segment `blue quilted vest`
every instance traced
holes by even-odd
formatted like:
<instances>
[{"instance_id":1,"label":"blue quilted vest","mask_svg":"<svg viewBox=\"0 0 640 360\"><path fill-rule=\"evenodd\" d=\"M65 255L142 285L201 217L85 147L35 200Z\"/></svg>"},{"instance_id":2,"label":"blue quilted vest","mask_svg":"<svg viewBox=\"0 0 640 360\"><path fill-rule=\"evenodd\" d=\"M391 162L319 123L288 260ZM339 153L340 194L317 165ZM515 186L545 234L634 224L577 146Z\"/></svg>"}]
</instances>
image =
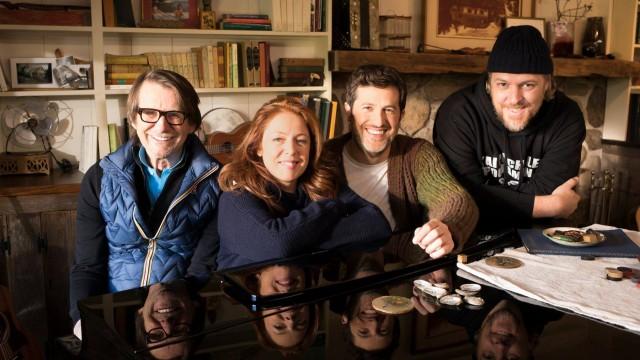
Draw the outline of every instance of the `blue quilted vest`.
<instances>
[{"instance_id":1,"label":"blue quilted vest","mask_svg":"<svg viewBox=\"0 0 640 360\"><path fill-rule=\"evenodd\" d=\"M158 282L170 281L185 275L195 248L204 228L214 215L220 192L217 182L217 171L220 165L208 155L199 141L194 135L190 135L184 146L191 151L191 163L183 166L188 166L176 197L168 208L163 220L155 234L151 233L138 208L138 196L134 182L134 175L137 165L134 159L133 142L129 142L100 161L100 165L103 170L100 195L100 209L106 224L106 235L109 247L108 276L109 291L114 292L147 285Z\"/></svg>"}]
</instances>

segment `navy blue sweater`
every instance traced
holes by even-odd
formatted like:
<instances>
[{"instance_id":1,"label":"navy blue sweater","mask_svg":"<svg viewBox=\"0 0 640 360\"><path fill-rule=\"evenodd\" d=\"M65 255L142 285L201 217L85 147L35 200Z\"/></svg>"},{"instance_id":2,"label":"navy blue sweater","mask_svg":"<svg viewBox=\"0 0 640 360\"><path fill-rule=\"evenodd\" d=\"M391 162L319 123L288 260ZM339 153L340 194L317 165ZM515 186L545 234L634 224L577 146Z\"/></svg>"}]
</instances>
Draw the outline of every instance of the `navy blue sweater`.
<instances>
[{"instance_id":1,"label":"navy blue sweater","mask_svg":"<svg viewBox=\"0 0 640 360\"><path fill-rule=\"evenodd\" d=\"M245 191L224 192L220 198L218 212L218 230L220 238L220 249L217 262L219 270L267 260L284 258L322 249L331 249L345 245L368 247L381 246L391 234L391 230L382 212L374 205L361 198L348 188L342 190L337 199L311 201L305 192L299 187L295 193L282 192L280 204L288 212L281 216L274 215L263 201L252 194Z\"/></svg>"}]
</instances>

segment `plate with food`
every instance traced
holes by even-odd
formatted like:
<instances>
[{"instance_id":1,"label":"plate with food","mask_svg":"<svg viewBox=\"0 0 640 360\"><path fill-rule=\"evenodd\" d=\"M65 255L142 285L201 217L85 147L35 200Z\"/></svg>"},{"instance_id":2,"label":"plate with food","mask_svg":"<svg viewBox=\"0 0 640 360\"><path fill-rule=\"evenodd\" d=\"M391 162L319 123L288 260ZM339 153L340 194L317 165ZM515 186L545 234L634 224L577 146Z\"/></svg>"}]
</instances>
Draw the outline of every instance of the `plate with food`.
<instances>
[{"instance_id":1,"label":"plate with food","mask_svg":"<svg viewBox=\"0 0 640 360\"><path fill-rule=\"evenodd\" d=\"M601 232L590 229L583 229L571 227L551 227L543 230L543 235L552 241L560 245L574 247L587 247L599 244L606 240L605 235Z\"/></svg>"}]
</instances>

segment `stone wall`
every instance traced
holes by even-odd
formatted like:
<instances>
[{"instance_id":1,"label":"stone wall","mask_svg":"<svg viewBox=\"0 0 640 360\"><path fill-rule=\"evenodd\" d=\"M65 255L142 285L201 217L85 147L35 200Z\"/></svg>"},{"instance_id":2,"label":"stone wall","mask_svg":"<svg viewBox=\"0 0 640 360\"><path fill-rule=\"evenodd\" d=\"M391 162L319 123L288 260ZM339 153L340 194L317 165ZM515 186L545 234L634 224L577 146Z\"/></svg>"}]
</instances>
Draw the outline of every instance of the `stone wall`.
<instances>
[{"instance_id":1,"label":"stone wall","mask_svg":"<svg viewBox=\"0 0 640 360\"><path fill-rule=\"evenodd\" d=\"M556 78L558 88L578 103L584 114L587 131L587 135L582 147L580 182L579 190L583 199L578 211L571 222L578 224L586 224L589 220L589 191L591 171L600 171L602 160L602 134L604 119L606 88L606 78ZM437 110L444 99L457 90L471 84L480 79L481 75L456 74L436 75L406 75L408 90L408 95L404 118L401 123L401 133L416 137L425 138L432 142L432 133L434 120ZM343 103L344 88L349 74L339 73L333 73L333 97ZM349 131L349 126L343 121L339 121L342 133ZM345 119L344 109L342 108L341 119Z\"/></svg>"}]
</instances>

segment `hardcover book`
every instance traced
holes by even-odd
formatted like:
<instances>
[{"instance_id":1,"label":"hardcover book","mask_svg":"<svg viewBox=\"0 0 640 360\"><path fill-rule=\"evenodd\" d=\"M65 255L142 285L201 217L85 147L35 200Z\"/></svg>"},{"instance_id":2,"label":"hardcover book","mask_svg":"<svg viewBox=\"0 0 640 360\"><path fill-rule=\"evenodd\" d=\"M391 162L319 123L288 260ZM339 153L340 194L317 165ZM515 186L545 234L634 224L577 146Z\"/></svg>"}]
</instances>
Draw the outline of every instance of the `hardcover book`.
<instances>
[{"instance_id":1,"label":"hardcover book","mask_svg":"<svg viewBox=\"0 0 640 360\"><path fill-rule=\"evenodd\" d=\"M605 235L605 241L594 246L584 247L572 247L560 245L553 242L543 235L541 229L518 229L518 233L525 247L529 253L536 254L559 255L582 256L611 257L635 257L640 256L640 247L633 242L621 229L609 230L597 230Z\"/></svg>"}]
</instances>

